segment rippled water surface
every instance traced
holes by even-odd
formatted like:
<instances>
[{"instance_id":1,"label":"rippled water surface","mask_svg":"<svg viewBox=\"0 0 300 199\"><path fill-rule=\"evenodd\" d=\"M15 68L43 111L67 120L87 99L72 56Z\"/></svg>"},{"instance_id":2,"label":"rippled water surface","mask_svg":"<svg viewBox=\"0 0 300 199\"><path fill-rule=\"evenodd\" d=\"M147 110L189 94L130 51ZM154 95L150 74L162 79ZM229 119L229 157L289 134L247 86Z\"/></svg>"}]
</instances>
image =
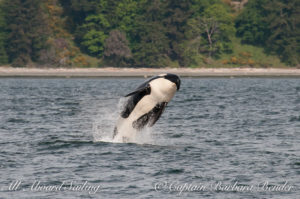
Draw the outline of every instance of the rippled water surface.
<instances>
[{"instance_id":1,"label":"rippled water surface","mask_svg":"<svg viewBox=\"0 0 300 199\"><path fill-rule=\"evenodd\" d=\"M300 173L300 79L284 78L204 78L196 79L182 78L181 88L170 103L160 119L153 128L141 133L137 143L113 143L109 141L118 113L118 108L122 102L121 97L131 91L145 80L138 78L69 79L37 79L5 78L0 80L0 175L0 198L215 198L287 198L294 199L299 197ZM285 190L271 190L281 185ZM248 190L237 190L237 186L249 188Z\"/></svg>"}]
</instances>

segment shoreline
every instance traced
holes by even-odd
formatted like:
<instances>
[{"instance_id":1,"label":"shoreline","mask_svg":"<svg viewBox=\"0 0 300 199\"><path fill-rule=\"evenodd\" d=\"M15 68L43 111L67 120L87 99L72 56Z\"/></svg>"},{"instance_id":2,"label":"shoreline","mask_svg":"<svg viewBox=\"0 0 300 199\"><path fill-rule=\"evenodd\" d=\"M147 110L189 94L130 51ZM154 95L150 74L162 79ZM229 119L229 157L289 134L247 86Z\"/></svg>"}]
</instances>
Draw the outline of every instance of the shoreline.
<instances>
[{"instance_id":1,"label":"shoreline","mask_svg":"<svg viewBox=\"0 0 300 199\"><path fill-rule=\"evenodd\" d=\"M63 78L80 77L148 77L156 75L163 73L174 73L182 77L300 77L300 69L292 68L285 69L277 68L210 68L115 68L111 67L101 68L49 68L45 69L41 68L20 68L4 67L0 67L0 78L3 77L59 77Z\"/></svg>"}]
</instances>

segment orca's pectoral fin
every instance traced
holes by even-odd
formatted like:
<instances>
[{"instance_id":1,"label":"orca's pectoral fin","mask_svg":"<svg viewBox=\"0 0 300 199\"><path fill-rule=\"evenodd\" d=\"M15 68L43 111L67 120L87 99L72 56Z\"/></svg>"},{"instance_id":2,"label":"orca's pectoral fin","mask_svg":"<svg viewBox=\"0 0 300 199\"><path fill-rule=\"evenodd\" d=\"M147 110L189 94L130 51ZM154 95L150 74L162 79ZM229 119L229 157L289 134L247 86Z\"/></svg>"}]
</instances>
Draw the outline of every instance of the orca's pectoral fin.
<instances>
[{"instance_id":1,"label":"orca's pectoral fin","mask_svg":"<svg viewBox=\"0 0 300 199\"><path fill-rule=\"evenodd\" d=\"M149 127L153 126L160 117L164 110L167 105L167 102L162 102L164 103L157 104L150 112L143 115L140 118L133 122L132 127L138 130L139 130L143 129L146 125L151 126Z\"/></svg>"},{"instance_id":2,"label":"orca's pectoral fin","mask_svg":"<svg viewBox=\"0 0 300 199\"><path fill-rule=\"evenodd\" d=\"M147 83L148 84L143 84L134 91L124 96L125 97L126 97L136 94L141 93L144 95L142 96L149 94L150 94L151 90L151 88L149 84Z\"/></svg>"},{"instance_id":3,"label":"orca's pectoral fin","mask_svg":"<svg viewBox=\"0 0 300 199\"><path fill-rule=\"evenodd\" d=\"M134 121L132 125L133 127L134 128L138 130L139 130L143 129L148 122L150 117L151 113L146 113L148 114L145 114L135 121Z\"/></svg>"},{"instance_id":4,"label":"orca's pectoral fin","mask_svg":"<svg viewBox=\"0 0 300 199\"><path fill-rule=\"evenodd\" d=\"M167 102L163 102L163 103L158 104L152 109L151 114L151 118L148 125L150 126L150 127L154 125L160 117L164 111L166 106L167 106L168 103Z\"/></svg>"}]
</instances>

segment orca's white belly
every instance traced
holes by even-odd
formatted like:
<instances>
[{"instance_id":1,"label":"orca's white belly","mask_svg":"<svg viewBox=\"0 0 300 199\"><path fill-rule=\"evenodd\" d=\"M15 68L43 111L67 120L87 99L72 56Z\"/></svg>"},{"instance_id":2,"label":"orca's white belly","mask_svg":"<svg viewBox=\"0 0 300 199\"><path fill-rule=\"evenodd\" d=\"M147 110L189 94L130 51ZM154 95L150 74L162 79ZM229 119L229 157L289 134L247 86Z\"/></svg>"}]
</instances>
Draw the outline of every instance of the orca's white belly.
<instances>
[{"instance_id":1,"label":"orca's white belly","mask_svg":"<svg viewBox=\"0 0 300 199\"><path fill-rule=\"evenodd\" d=\"M133 123L146 113L150 112L156 105L157 103L153 99L151 96L146 96L141 100L139 101L134 109L131 113L128 118L125 118L119 117L118 121L116 126L118 130L118 133L114 139L114 140L118 142L123 142L124 140L122 139L126 138L127 140L125 141L133 141L130 139L134 139L136 136L137 130L133 128Z\"/></svg>"}]
</instances>

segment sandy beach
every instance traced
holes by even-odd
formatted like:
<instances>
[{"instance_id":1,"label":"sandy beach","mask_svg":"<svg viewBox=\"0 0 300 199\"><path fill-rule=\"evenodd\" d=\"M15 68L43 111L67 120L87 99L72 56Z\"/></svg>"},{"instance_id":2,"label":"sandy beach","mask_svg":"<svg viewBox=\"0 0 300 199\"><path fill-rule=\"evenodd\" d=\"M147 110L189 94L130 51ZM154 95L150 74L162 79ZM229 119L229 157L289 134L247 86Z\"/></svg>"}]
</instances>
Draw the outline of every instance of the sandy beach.
<instances>
[{"instance_id":1,"label":"sandy beach","mask_svg":"<svg viewBox=\"0 0 300 199\"><path fill-rule=\"evenodd\" d=\"M189 68L162 68L158 69L150 68L109 68L111 67L103 68L51 68L47 69L33 68L20 68L4 67L0 67L0 77L147 77L163 73L174 73L179 75L183 77L267 77L265 76L274 77L300 77L300 69L290 69L268 68L265 69L261 68L199 68L195 69Z\"/></svg>"}]
</instances>

